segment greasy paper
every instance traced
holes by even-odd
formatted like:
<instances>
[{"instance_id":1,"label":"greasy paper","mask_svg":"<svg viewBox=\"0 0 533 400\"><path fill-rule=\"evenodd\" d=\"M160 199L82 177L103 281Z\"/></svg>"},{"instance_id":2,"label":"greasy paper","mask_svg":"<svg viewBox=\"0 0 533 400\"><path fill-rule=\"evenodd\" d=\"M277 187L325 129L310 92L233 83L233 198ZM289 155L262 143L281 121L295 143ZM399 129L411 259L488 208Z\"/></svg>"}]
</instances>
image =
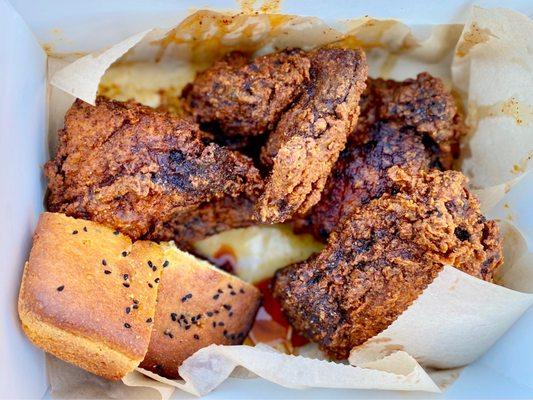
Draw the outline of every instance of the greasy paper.
<instances>
[{"instance_id":1,"label":"greasy paper","mask_svg":"<svg viewBox=\"0 0 533 400\"><path fill-rule=\"evenodd\" d=\"M301 47L305 49L334 42L347 47L363 46L367 53L371 76L402 79L427 71L442 78L463 100L468 121L472 129L463 146L462 169L479 195L485 213L502 200L529 168L532 148L532 56L527 43L533 35L532 21L509 10L486 10L474 7L464 27L456 25L409 27L397 21L379 21L368 18L329 25L315 18L275 15L242 15L230 17L212 12L203 12L190 16L166 35L156 30L139 34L106 51L82 58L54 75L52 84L92 104L98 91L121 100L133 98L155 107L176 95L195 74L229 51L238 50L259 54L286 47ZM446 267L411 306L386 330L352 352L349 366L303 356L288 356L263 346L213 346L200 350L188 359L179 370L185 381L170 381L156 376L157 383L139 372L132 373L123 380L127 386L151 386L153 398L167 398L174 387L199 395L207 393L228 377L237 365L258 376L291 388L324 387L436 391L436 387L415 359L424 367L453 368L465 365L482 355L520 316L533 302L533 287L522 278L531 276L532 260L522 233L509 223L501 227L504 235L506 262L498 277L498 285L478 280L451 267ZM85 378L64 380L52 379L53 393L72 394L95 383ZM261 262L261 246L246 248L250 269ZM49 116L53 126L59 126L63 117L58 106ZM295 257L300 249L286 251L285 257ZM215 246L205 246L205 255L211 256ZM261 236L262 227L256 227L253 234ZM50 374L61 374L56 367Z\"/></svg>"}]
</instances>

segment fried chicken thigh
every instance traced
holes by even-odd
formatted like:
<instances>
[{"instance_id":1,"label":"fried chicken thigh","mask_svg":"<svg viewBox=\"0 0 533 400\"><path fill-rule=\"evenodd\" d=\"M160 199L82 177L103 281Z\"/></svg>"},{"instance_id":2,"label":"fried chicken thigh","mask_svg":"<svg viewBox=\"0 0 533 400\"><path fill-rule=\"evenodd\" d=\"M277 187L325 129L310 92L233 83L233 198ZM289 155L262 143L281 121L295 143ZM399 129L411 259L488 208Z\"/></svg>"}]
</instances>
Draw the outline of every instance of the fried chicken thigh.
<instances>
[{"instance_id":1,"label":"fried chicken thigh","mask_svg":"<svg viewBox=\"0 0 533 400\"><path fill-rule=\"evenodd\" d=\"M227 196L236 197L246 191L259 190L262 182L259 173L248 158L236 152L222 148L214 144L205 145L201 140L202 136L196 124L172 116L132 102L125 103L98 98L94 107L77 99L65 117L65 127L59 134L59 148L56 157L45 165L45 173L49 180L48 210L55 212L62 212L75 217L94 220L115 228L135 239L145 236L159 223L167 221L178 212L195 210L202 203Z\"/></svg>"},{"instance_id":2,"label":"fried chicken thigh","mask_svg":"<svg viewBox=\"0 0 533 400\"><path fill-rule=\"evenodd\" d=\"M238 138L246 143L247 136L256 136L273 129L277 123L281 115L294 100L302 93L309 78L310 61L301 50L286 50L256 58L251 61L243 54L238 52L231 53L197 76L192 84L185 88L183 93L185 109L200 123L208 126L219 135Z\"/></svg>"},{"instance_id":3,"label":"fried chicken thigh","mask_svg":"<svg viewBox=\"0 0 533 400\"><path fill-rule=\"evenodd\" d=\"M368 86L361 101L361 114L356 128L338 159L326 184L319 203L311 210L305 218L297 219L295 223L296 230L310 230L318 239L326 239L332 230L338 225L342 218L369 201L395 189L394 185L388 178L387 170L395 165L404 168L409 174L414 175L419 171L435 168L450 168L459 139L465 132L453 98L439 79L424 73L402 82L369 79Z\"/></svg>"},{"instance_id":4,"label":"fried chicken thigh","mask_svg":"<svg viewBox=\"0 0 533 400\"><path fill-rule=\"evenodd\" d=\"M498 228L494 221L486 221L479 211L479 202L465 189L466 179L460 172L435 170L414 174L395 166L387 170L388 178L396 188L395 193L387 193L354 210L332 233L324 250L307 261L290 266L279 271L275 277L274 294L280 301L283 310L292 325L310 339L317 342L329 355L341 359L347 357L351 349L387 328L417 297L445 265L449 264L473 276L489 281L502 261L501 240Z\"/></svg>"},{"instance_id":5,"label":"fried chicken thigh","mask_svg":"<svg viewBox=\"0 0 533 400\"><path fill-rule=\"evenodd\" d=\"M360 96L364 89L367 75L366 57L362 51L330 48L322 48L307 54L311 61L310 80L302 95L290 109L283 114L274 131L270 133L267 143L262 149L261 160L270 170L263 193L257 205L258 220L262 222L284 222L297 213L303 214L317 203L327 178L341 151L345 146L348 134L353 131L359 114L359 104Z\"/></svg>"}]
</instances>

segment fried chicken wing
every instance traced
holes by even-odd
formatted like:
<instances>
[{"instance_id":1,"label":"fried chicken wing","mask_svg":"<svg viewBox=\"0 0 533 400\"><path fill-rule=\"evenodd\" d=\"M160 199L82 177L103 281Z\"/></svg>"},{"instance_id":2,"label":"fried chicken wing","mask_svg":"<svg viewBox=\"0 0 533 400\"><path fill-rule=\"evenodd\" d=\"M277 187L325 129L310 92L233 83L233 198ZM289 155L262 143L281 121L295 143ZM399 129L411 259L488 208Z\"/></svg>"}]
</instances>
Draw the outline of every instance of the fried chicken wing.
<instances>
[{"instance_id":1,"label":"fried chicken wing","mask_svg":"<svg viewBox=\"0 0 533 400\"><path fill-rule=\"evenodd\" d=\"M45 173L49 180L49 195L47 204L50 211L62 212L75 217L91 219L115 228L136 239L145 235L158 223L164 222L180 211L194 210L202 203L227 196L234 197L261 184L261 179L257 170L249 159L239 153L222 148L214 144L205 145L201 140L202 136L196 124L172 116L132 102L125 103L98 98L94 107L77 99L66 115L64 128L59 134L59 148L56 157L45 165Z\"/></svg>"},{"instance_id":2,"label":"fried chicken wing","mask_svg":"<svg viewBox=\"0 0 533 400\"><path fill-rule=\"evenodd\" d=\"M309 78L310 61L301 50L287 50L258 57L250 61L243 53L233 52L197 76L192 84L185 88L183 93L185 109L195 117L197 121L210 127L214 132L230 138L236 136L244 140L249 136L256 136L273 129L284 111L303 91Z\"/></svg>"},{"instance_id":3,"label":"fried chicken wing","mask_svg":"<svg viewBox=\"0 0 533 400\"><path fill-rule=\"evenodd\" d=\"M262 222L283 222L297 213L304 214L320 199L320 194L334 164L345 145L348 134L353 131L359 114L359 104L360 96L364 89L367 72L365 54L360 50L350 50L329 48L322 48L307 54L311 60L310 80L304 92L298 100L281 118L262 150L261 159L266 166L270 167L271 171L265 183L265 190L258 202L257 209L258 219Z\"/></svg>"},{"instance_id":4,"label":"fried chicken wing","mask_svg":"<svg viewBox=\"0 0 533 400\"><path fill-rule=\"evenodd\" d=\"M342 359L347 357L351 349L387 328L417 297L445 265L449 264L473 276L489 281L502 261L502 244L498 227L494 221L486 221L479 211L479 202L465 188L466 179L460 172L431 170L414 175L396 166L386 172L397 189L397 194L386 194L354 210L330 236L327 246L321 253L304 262L293 265L279 271L276 276L273 290L291 324L310 339L317 342L331 356Z\"/></svg>"},{"instance_id":5,"label":"fried chicken wing","mask_svg":"<svg viewBox=\"0 0 533 400\"><path fill-rule=\"evenodd\" d=\"M415 78L400 82L369 79L366 90L361 101L361 114L356 128L342 152L329 177L319 202L305 217L295 220L295 229L300 230L310 230L318 239L325 239L345 215L351 214L354 210L371 200L393 190L395 185L388 179L387 170L393 166L400 166L412 175L421 170L428 170L432 168L450 168L453 157L452 150L465 132L453 98L439 79L424 73Z\"/></svg>"}]
</instances>

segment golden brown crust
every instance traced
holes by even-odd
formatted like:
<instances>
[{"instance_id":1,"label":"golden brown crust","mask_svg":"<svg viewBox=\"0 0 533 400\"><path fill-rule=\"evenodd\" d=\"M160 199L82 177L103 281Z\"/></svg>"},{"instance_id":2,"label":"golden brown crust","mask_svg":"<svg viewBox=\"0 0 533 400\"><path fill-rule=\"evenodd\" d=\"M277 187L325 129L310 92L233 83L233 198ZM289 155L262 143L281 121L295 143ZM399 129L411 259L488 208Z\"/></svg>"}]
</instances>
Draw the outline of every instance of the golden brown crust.
<instances>
[{"instance_id":1,"label":"golden brown crust","mask_svg":"<svg viewBox=\"0 0 533 400\"><path fill-rule=\"evenodd\" d=\"M195 78L194 82L184 89L185 109L195 117L197 121L206 126L219 135L244 137L259 135L274 128L282 113L301 93L309 76L309 61L301 50L285 50L280 52L258 57L250 61L244 54L236 52L231 53Z\"/></svg>"},{"instance_id":2,"label":"golden brown crust","mask_svg":"<svg viewBox=\"0 0 533 400\"><path fill-rule=\"evenodd\" d=\"M323 48L307 54L311 60L310 81L299 99L281 118L276 128L270 135L262 151L261 158L264 164L272 168L257 208L258 219L262 222L283 222L297 213L304 213L318 201L328 175L340 152L344 148L348 134L354 129L359 112L359 98L365 87L367 68L364 53L360 50L327 49Z\"/></svg>"},{"instance_id":3,"label":"golden brown crust","mask_svg":"<svg viewBox=\"0 0 533 400\"><path fill-rule=\"evenodd\" d=\"M92 372L110 379L119 379L138 365L147 351L152 325L149 320L154 318L158 280L162 268L149 268L147 262L160 266L163 262L163 252L157 244L140 241L133 244L129 238L94 222L76 219L53 213L43 213L38 223L29 260L25 268L19 296L19 314L25 331L34 342L45 350Z\"/></svg>"},{"instance_id":4,"label":"golden brown crust","mask_svg":"<svg viewBox=\"0 0 533 400\"><path fill-rule=\"evenodd\" d=\"M398 167L388 169L388 177L397 188L397 193L384 195L354 210L331 234L326 248L319 254L304 262L287 267L277 273L273 293L281 302L282 308L293 326L318 343L331 355L338 358L346 358L350 350L383 330L405 310L434 278L444 265L452 265L471 275L489 281L502 261L502 241L495 221L486 221L479 211L479 202L465 189L466 179L461 173L453 171L442 172L435 170L413 176Z\"/></svg>"},{"instance_id":5,"label":"golden brown crust","mask_svg":"<svg viewBox=\"0 0 533 400\"><path fill-rule=\"evenodd\" d=\"M213 144L205 145L201 139L201 133L195 124L132 102L125 103L98 98L94 107L77 99L65 117L65 127L59 134L59 149L55 158L46 164L45 173L49 180L50 195L47 202L50 211L65 213L72 216L91 219L118 229L134 238L140 238L154 227L156 223L168 220L177 212L194 209L201 203L226 196L236 197L247 187L260 181L259 173L247 157Z\"/></svg>"},{"instance_id":6,"label":"golden brown crust","mask_svg":"<svg viewBox=\"0 0 533 400\"><path fill-rule=\"evenodd\" d=\"M451 150L458 147L458 141L464 133L463 125L452 95L446 90L441 80L426 73L418 75L416 79L410 79L400 82L378 79L368 79L368 87L361 98L361 112L356 129L351 135L345 148L341 153L327 181L320 200L307 216L296 220L295 227L299 230L310 230L318 239L327 239L328 235L346 215L371 200L393 190L394 186L388 178L387 170L396 165L406 170L409 174L414 175L419 171L434 168L450 168L454 155Z\"/></svg>"},{"instance_id":7,"label":"golden brown crust","mask_svg":"<svg viewBox=\"0 0 533 400\"><path fill-rule=\"evenodd\" d=\"M251 327L260 302L260 295L257 288L215 268L189 254L180 251L170 245L164 254L168 264L164 270L159 288L158 301L154 327L148 352L141 367L169 378L179 378L178 369L183 361L199 349L212 344L233 345L242 343Z\"/></svg>"}]
</instances>

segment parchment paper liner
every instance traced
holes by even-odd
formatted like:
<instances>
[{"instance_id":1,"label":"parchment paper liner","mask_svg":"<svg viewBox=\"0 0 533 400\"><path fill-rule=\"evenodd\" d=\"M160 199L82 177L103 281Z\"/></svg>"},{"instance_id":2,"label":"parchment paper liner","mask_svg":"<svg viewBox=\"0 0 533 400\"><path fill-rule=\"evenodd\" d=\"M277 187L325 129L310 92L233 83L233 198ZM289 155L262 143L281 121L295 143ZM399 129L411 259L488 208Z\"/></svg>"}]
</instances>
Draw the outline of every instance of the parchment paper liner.
<instances>
[{"instance_id":1,"label":"parchment paper liner","mask_svg":"<svg viewBox=\"0 0 533 400\"><path fill-rule=\"evenodd\" d=\"M489 212L520 179L529 167L533 142L532 128L533 116L533 76L529 71L533 63L527 44L533 34L533 23L526 17L505 9L487 10L474 7L462 33L459 26L416 27L412 30L399 22L370 20L324 23L314 18L259 16L238 16L226 24L219 24L222 17L214 12L188 18L165 38L163 31L153 30L140 33L103 52L82 58L56 73L52 79L52 85L93 104L100 80L109 66L122 56L119 62L145 61L174 62L177 58L201 68L225 52L240 48L261 53L280 47L297 47L308 48L341 39L347 32L350 38L342 40L344 46L365 45L372 74L401 80L424 69L452 83L467 105L468 119L473 128L464 149L463 169L482 200L485 212ZM160 398L167 398L174 386L198 396L207 393L228 377L235 366L241 365L257 375L281 385L293 388L318 387L439 391L435 385L409 353L424 365L442 368L451 368L468 364L486 351L533 302L531 283L524 283L523 276L532 276L532 257L520 232L509 223L501 226L505 236L507 260L498 282L500 286L478 280L451 267L446 267L416 301L386 330L352 352L350 359L353 366L280 354L264 346L211 346L198 351L183 364L179 372L187 382L172 382L156 376L158 383L136 372L123 379L126 385L151 387ZM51 376L53 395L71 397L81 390L79 385L69 391ZM65 113L57 106L50 117L52 126L57 126ZM206 18L216 21L208 30L194 28L195 23ZM218 39L213 48L197 47L207 37ZM91 397L89 385L83 385L84 397ZM50 370L51 375L59 374L56 360ZM103 397L101 389L94 397Z\"/></svg>"}]
</instances>

